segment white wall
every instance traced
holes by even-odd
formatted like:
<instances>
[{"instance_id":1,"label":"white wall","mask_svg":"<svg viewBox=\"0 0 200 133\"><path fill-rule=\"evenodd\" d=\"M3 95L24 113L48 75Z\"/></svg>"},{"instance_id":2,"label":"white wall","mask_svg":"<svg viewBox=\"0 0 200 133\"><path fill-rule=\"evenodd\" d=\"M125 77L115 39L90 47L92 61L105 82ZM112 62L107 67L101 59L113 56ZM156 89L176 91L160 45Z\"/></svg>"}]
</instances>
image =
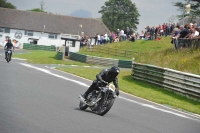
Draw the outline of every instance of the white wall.
<instances>
[{"instance_id":1,"label":"white wall","mask_svg":"<svg viewBox=\"0 0 200 133\"><path fill-rule=\"evenodd\" d=\"M52 39L48 37L49 35L49 33L35 32L33 32L33 36L31 36L25 35L25 30L10 29L10 33L4 33L0 32L0 35L2 35L2 37L0 37L0 45L2 45L4 43L6 35L7 36L9 36L11 40L16 39L19 43L20 44L26 43L30 43L30 40L27 40L30 38L39 39L37 44L40 45L46 45L48 46L53 45L58 46L62 45L63 42L62 42L60 38L61 37L58 33L57 38L58 39ZM22 38L20 39L15 38L15 33L18 31L22 33Z\"/></svg>"},{"instance_id":2,"label":"white wall","mask_svg":"<svg viewBox=\"0 0 200 133\"><path fill-rule=\"evenodd\" d=\"M76 39L77 39L78 35L64 34L57 34L57 39L55 39L49 38L49 33L35 32L33 32L33 36L31 36L25 35L25 30L10 29L10 33L4 33L0 32L0 46L4 46L5 37L8 36L9 36L12 41L14 39L18 41L17 45L15 46L17 47L22 46L23 43L30 43L30 40L27 40L30 38L39 39L37 43L37 45L44 45L48 46L55 45L56 47L60 47L64 45L65 44L65 40L61 40L61 37ZM67 43L67 46L71 47L69 48L71 52L78 52L80 47L80 42L77 41L75 45L75 47L72 47L70 43ZM22 33L22 38L20 39L18 39L15 37L15 33L18 31Z\"/></svg>"},{"instance_id":3,"label":"white wall","mask_svg":"<svg viewBox=\"0 0 200 133\"><path fill-rule=\"evenodd\" d=\"M72 52L79 52L80 47L80 43L81 42L77 41L76 40L75 47L69 47L69 51Z\"/></svg>"}]
</instances>

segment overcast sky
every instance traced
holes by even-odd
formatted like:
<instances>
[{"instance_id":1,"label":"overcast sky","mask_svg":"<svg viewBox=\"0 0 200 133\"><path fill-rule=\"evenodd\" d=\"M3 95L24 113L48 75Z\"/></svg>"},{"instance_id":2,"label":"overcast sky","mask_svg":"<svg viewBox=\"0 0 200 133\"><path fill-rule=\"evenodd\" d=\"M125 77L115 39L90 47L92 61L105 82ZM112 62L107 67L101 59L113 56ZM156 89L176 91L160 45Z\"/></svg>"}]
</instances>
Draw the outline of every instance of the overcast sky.
<instances>
[{"instance_id":1,"label":"overcast sky","mask_svg":"<svg viewBox=\"0 0 200 133\"><path fill-rule=\"evenodd\" d=\"M134 3L135 3L141 16L139 18L138 32L141 32L147 25L152 26L154 26L168 22L168 20L172 15L176 15L181 13L173 6L172 2L182 2L185 0L130 0ZM45 4L44 6L44 10L49 12L56 13L62 15L75 15L81 11L81 12L85 17L98 18L102 16L98 12L107 0L44 0ZM7 2L9 2L16 6L18 10L29 10L35 8L40 8L40 4L39 3L43 0L7 0Z\"/></svg>"}]
</instances>

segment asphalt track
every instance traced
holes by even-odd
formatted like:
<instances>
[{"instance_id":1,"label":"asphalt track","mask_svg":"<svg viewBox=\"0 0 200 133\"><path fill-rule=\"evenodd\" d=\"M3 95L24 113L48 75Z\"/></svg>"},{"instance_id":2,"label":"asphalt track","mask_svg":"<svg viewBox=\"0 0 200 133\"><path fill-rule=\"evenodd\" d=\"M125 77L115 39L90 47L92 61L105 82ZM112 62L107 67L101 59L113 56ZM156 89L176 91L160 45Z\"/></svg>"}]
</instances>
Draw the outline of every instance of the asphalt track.
<instances>
[{"instance_id":1,"label":"asphalt track","mask_svg":"<svg viewBox=\"0 0 200 133\"><path fill-rule=\"evenodd\" d=\"M0 133L200 133L200 117L197 115L184 113L135 97L121 92L110 111L104 116L99 116L91 112L90 110L82 111L78 108L79 101L77 98L79 94L84 92L91 83L91 81L69 74L45 67L45 65L28 64L22 60L14 59L9 63L7 63L1 53L4 52L0 48ZM16 51L17 54L23 51Z\"/></svg>"}]
</instances>

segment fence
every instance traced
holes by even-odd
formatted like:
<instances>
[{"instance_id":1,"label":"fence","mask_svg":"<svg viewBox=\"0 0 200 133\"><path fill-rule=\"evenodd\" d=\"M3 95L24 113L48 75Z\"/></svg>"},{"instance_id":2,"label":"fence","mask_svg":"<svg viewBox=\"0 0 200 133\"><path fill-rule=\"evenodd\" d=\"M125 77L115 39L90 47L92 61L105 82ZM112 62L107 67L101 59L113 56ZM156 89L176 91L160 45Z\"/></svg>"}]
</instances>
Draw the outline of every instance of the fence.
<instances>
[{"instance_id":1,"label":"fence","mask_svg":"<svg viewBox=\"0 0 200 133\"><path fill-rule=\"evenodd\" d=\"M113 48L105 47L107 46L103 46L99 45L101 46L95 46L92 48L88 48L85 50L92 52L97 52L106 54L111 55L122 57L131 57L132 58L135 52L130 50L122 50Z\"/></svg>"},{"instance_id":2,"label":"fence","mask_svg":"<svg viewBox=\"0 0 200 133\"><path fill-rule=\"evenodd\" d=\"M181 48L190 48L195 49L200 48L200 39L192 39L184 38L180 38L178 39L173 39L172 42L174 44L174 48L177 50Z\"/></svg>"},{"instance_id":3,"label":"fence","mask_svg":"<svg viewBox=\"0 0 200 133\"><path fill-rule=\"evenodd\" d=\"M132 68L132 61L126 60L121 60L109 58L105 58L93 56L85 55L76 53L70 52L70 59L82 62L86 62L88 63L101 65L106 66L111 66L115 65L120 67L123 68Z\"/></svg>"},{"instance_id":4,"label":"fence","mask_svg":"<svg viewBox=\"0 0 200 133\"><path fill-rule=\"evenodd\" d=\"M182 72L170 69L158 67L150 65L146 65L137 63L133 63L133 71L132 75L133 79L136 79L145 81L162 87L184 95L194 99L200 100L200 76L192 74Z\"/></svg>"},{"instance_id":5,"label":"fence","mask_svg":"<svg viewBox=\"0 0 200 133\"><path fill-rule=\"evenodd\" d=\"M52 51L56 51L56 47L54 46L48 46L42 45L30 44L24 43L23 45L23 49L32 50L43 50Z\"/></svg>"}]
</instances>

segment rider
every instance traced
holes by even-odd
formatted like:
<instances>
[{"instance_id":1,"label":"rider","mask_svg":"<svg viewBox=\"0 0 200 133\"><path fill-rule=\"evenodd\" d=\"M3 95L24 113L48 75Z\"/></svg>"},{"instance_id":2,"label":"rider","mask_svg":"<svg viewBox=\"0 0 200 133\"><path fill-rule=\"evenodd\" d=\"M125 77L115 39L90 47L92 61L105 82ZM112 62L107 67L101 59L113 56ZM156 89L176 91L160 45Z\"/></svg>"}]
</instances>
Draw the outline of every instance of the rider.
<instances>
[{"instance_id":1,"label":"rider","mask_svg":"<svg viewBox=\"0 0 200 133\"><path fill-rule=\"evenodd\" d=\"M94 89L97 90L98 90L98 87L101 86L106 86L108 83L113 82L116 89L115 92L118 97L119 93L118 80L117 75L119 74L120 70L117 66L113 66L112 68L108 69L103 69L100 73L96 75L96 80L94 80L92 84L88 89L82 96L86 101L87 99L88 94L94 90Z\"/></svg>"},{"instance_id":2,"label":"rider","mask_svg":"<svg viewBox=\"0 0 200 133\"><path fill-rule=\"evenodd\" d=\"M14 47L11 41L11 39L8 39L8 41L4 47L5 51L5 58L6 60L8 50L13 48L13 52L14 51ZM11 54L10 61L12 56L12 51Z\"/></svg>"}]
</instances>

